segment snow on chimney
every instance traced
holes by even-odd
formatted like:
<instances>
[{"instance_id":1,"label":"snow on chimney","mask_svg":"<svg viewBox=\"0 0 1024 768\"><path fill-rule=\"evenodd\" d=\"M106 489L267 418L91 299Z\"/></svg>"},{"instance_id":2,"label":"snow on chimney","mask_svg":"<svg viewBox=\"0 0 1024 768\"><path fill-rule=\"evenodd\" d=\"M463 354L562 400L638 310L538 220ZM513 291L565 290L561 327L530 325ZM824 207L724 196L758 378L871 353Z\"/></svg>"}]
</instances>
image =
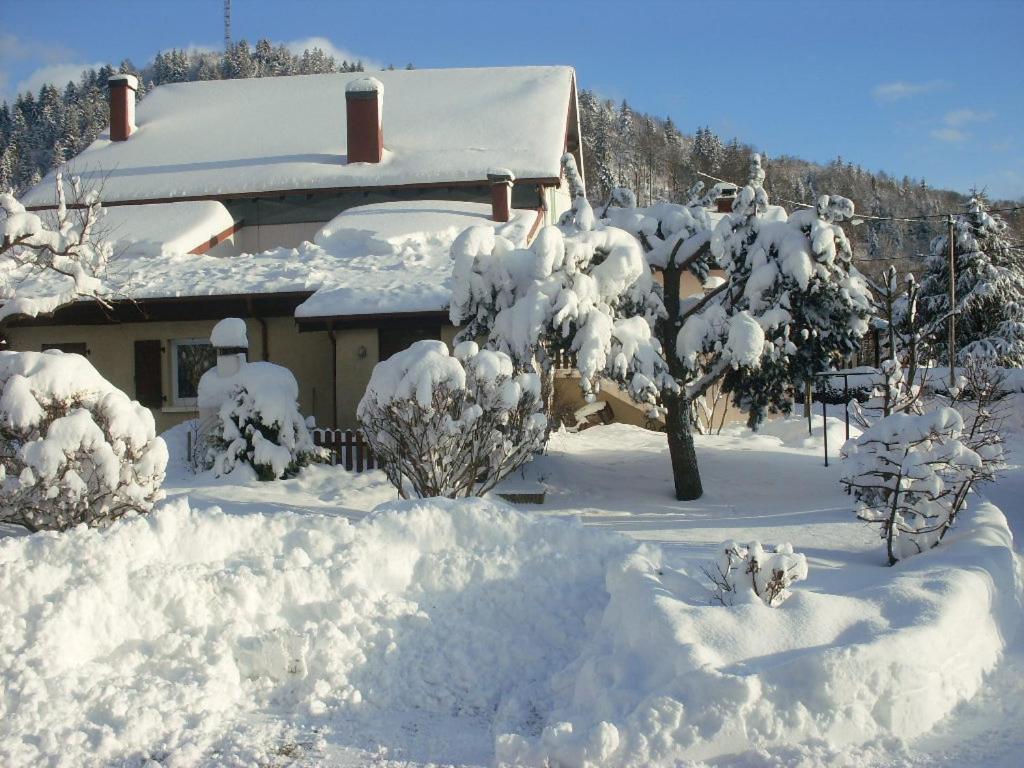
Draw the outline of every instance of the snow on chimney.
<instances>
[{"instance_id":1,"label":"snow on chimney","mask_svg":"<svg viewBox=\"0 0 1024 768\"><path fill-rule=\"evenodd\" d=\"M383 84L375 77L362 77L349 82L346 87L347 157L349 163L358 162L377 163L381 162L383 150L382 112Z\"/></svg>"},{"instance_id":2,"label":"snow on chimney","mask_svg":"<svg viewBox=\"0 0 1024 768\"><path fill-rule=\"evenodd\" d=\"M137 78L129 74L117 74L108 79L109 92L110 132L110 140L115 141L125 141L136 130L135 119L135 99L138 88Z\"/></svg>"},{"instance_id":3,"label":"snow on chimney","mask_svg":"<svg viewBox=\"0 0 1024 768\"><path fill-rule=\"evenodd\" d=\"M515 178L511 170L503 168L493 168L488 171L487 178L491 187L492 219L497 222L509 222L511 215L511 193Z\"/></svg>"}]
</instances>

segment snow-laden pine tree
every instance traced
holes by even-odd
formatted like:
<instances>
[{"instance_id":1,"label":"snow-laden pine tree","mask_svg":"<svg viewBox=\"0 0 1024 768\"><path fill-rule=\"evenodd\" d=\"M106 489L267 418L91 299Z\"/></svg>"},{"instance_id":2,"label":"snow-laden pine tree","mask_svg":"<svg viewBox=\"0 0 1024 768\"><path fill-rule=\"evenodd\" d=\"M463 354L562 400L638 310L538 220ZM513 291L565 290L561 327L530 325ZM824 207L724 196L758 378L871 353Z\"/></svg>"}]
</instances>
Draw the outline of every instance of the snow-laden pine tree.
<instances>
[{"instance_id":1,"label":"snow-laden pine tree","mask_svg":"<svg viewBox=\"0 0 1024 768\"><path fill-rule=\"evenodd\" d=\"M597 390L603 377L621 383L637 401L655 404L663 390L674 386L653 329L656 320L664 315L664 306L639 241L629 233L614 227L596 224L593 211L578 186L571 214L558 226L543 227L528 248L496 234L492 227L471 227L461 234L452 245L454 287L450 310L452 324L464 326L458 340L484 339L487 347L508 354L517 369L545 373L552 370L548 349L565 347L575 355L583 389L588 395ZM575 179L575 166L570 154L563 158L569 177Z\"/></svg>"},{"instance_id":2,"label":"snow-laden pine tree","mask_svg":"<svg viewBox=\"0 0 1024 768\"><path fill-rule=\"evenodd\" d=\"M989 213L984 199L976 195L970 202L965 213L955 216L953 222L955 270L955 327L958 359L981 356L1008 367L1024 367L1024 255L1009 241L1007 226L999 216ZM926 273L920 285L919 307L925 324L932 331L927 338L928 352L936 359L948 362L945 321L950 312L949 292L949 231L933 240Z\"/></svg>"},{"instance_id":3,"label":"snow-laden pine tree","mask_svg":"<svg viewBox=\"0 0 1024 768\"><path fill-rule=\"evenodd\" d=\"M833 368L858 348L859 340L867 330L872 301L866 282L852 264L852 249L839 222L853 215L853 203L844 197L821 195L815 206L790 213L769 205L759 155L752 156L750 182L736 197L732 213L718 224L711 240L711 253L728 275L729 289L703 312L690 317L680 332L677 351L689 369L702 372L699 382L719 373L724 375L724 388L749 415L749 425L755 429L770 412L790 412L794 399L794 390L819 372Z\"/></svg>"}]
</instances>

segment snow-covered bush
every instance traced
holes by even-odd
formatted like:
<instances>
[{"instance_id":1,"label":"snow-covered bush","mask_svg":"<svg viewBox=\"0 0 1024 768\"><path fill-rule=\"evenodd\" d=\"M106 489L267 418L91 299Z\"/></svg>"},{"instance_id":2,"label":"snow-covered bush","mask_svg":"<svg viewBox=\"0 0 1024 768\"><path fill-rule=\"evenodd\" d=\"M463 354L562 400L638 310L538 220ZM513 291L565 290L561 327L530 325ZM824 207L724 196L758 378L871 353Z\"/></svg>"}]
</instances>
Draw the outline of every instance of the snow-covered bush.
<instances>
[{"instance_id":1,"label":"snow-covered bush","mask_svg":"<svg viewBox=\"0 0 1024 768\"><path fill-rule=\"evenodd\" d=\"M474 341L461 342L452 356L443 342L423 340L377 364L357 411L366 438L389 478L404 498L441 496L453 498L485 494L510 472L527 462L543 445L547 422L542 410L539 376L532 373L515 373L512 359L505 353L479 349Z\"/></svg>"},{"instance_id":2,"label":"snow-covered bush","mask_svg":"<svg viewBox=\"0 0 1024 768\"><path fill-rule=\"evenodd\" d=\"M99 526L131 512L148 512L159 498L169 453L163 440L155 435L155 423L150 411L105 380L83 356L50 351L45 353L0 351L0 522L19 524L31 530L62 530L80 523Z\"/></svg>"},{"instance_id":3,"label":"snow-covered bush","mask_svg":"<svg viewBox=\"0 0 1024 768\"><path fill-rule=\"evenodd\" d=\"M983 412L965 432L964 420L954 408L941 407L923 414L894 413L882 418L844 446L844 474L841 481L856 497L858 518L880 525L890 565L937 545L952 526L973 485L979 481L992 479L1002 460L1002 441Z\"/></svg>"},{"instance_id":4,"label":"snow-covered bush","mask_svg":"<svg viewBox=\"0 0 1024 768\"><path fill-rule=\"evenodd\" d=\"M805 555L794 552L791 544L786 543L767 549L756 541L744 546L730 540L720 545L718 557L712 565L702 569L712 584L714 602L729 606L739 603L759 601L769 607L778 607L790 594L789 588L793 583L807 579L808 569Z\"/></svg>"},{"instance_id":5,"label":"snow-covered bush","mask_svg":"<svg viewBox=\"0 0 1024 768\"><path fill-rule=\"evenodd\" d=\"M27 211L11 192L0 192L0 297L3 301L0 311L0 323L13 315L37 316L50 313L59 307L80 298L91 298L107 306L106 291L99 277L113 254L113 247L100 230L100 222L105 214L98 190L84 188L78 176L71 178L71 198L69 202L62 174L57 172L55 179L56 210L50 215ZM39 275L56 278L42 295L22 295L21 285L29 277Z\"/></svg>"},{"instance_id":6,"label":"snow-covered bush","mask_svg":"<svg viewBox=\"0 0 1024 768\"><path fill-rule=\"evenodd\" d=\"M226 377L219 374L216 368L206 372L198 384L198 401L200 408L216 408L216 417L205 438L210 451L208 461L218 475L228 474L240 466L250 466L260 480L271 480L294 476L301 468L322 458L322 450L314 446L311 434L298 407L298 387L295 377L287 368L268 362L242 363L236 374Z\"/></svg>"}]
</instances>

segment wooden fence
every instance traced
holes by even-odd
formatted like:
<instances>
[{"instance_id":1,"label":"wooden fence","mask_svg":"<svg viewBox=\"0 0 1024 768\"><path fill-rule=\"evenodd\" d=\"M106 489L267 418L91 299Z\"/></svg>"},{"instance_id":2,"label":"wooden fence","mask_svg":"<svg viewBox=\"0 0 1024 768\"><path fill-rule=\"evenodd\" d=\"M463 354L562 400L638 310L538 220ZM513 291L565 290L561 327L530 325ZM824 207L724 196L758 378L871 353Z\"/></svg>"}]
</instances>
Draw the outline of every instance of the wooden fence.
<instances>
[{"instance_id":1,"label":"wooden fence","mask_svg":"<svg viewBox=\"0 0 1024 768\"><path fill-rule=\"evenodd\" d=\"M360 472L379 468L379 463L365 440L361 431L317 428L313 430L314 445L328 449L330 453L329 463L342 466L349 471Z\"/></svg>"}]
</instances>

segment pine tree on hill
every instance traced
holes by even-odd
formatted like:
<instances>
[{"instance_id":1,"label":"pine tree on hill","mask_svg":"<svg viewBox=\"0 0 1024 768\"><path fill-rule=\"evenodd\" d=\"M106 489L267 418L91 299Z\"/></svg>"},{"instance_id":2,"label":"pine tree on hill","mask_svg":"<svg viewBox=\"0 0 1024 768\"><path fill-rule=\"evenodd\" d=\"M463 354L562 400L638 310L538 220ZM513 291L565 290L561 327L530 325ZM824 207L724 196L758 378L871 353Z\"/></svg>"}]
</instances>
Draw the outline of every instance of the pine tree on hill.
<instances>
[{"instance_id":1,"label":"pine tree on hill","mask_svg":"<svg viewBox=\"0 0 1024 768\"><path fill-rule=\"evenodd\" d=\"M957 354L960 362L970 356L982 356L1008 367L1024 367L1024 254L1010 242L1007 224L999 216L988 212L988 206L983 197L976 195L968 204L966 212L955 217L953 222L956 330ZM933 357L948 363L945 321L951 309L948 292L949 280L949 232L935 238L926 264L927 270L920 288L919 304L923 322L935 330L926 341L928 350Z\"/></svg>"}]
</instances>

